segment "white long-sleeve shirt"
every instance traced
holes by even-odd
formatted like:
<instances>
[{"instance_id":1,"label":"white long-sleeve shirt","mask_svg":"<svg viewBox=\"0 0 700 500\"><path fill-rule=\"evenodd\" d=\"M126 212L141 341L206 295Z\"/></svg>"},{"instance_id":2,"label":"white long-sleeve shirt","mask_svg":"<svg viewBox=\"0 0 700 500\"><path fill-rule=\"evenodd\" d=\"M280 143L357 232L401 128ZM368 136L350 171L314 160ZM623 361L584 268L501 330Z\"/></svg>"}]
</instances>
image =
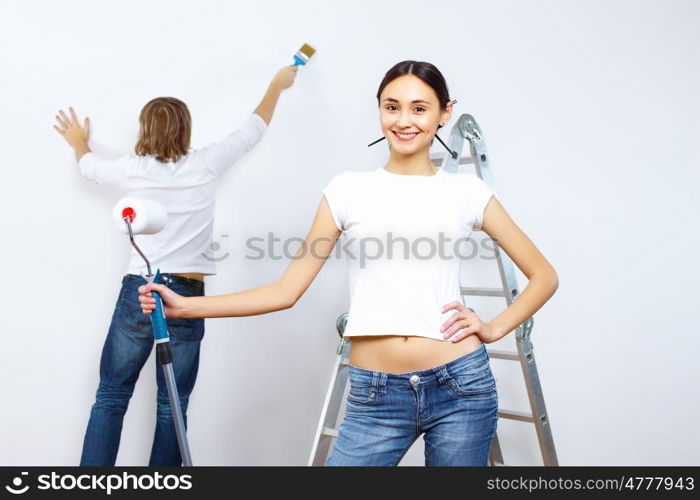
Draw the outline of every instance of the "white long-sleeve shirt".
<instances>
[{"instance_id":1,"label":"white long-sleeve shirt","mask_svg":"<svg viewBox=\"0 0 700 500\"><path fill-rule=\"evenodd\" d=\"M224 139L197 150L191 150L176 162L161 163L152 155L143 156L128 154L115 158L103 158L92 152L83 155L78 163L83 177L94 183L118 186L124 188L130 197L146 198L160 203L167 211L167 222L160 232L150 235L135 235L135 241L150 261L154 271L158 267L162 273L180 273L195 272L207 275L216 274L215 261L207 255L212 244L213 220L217 182L221 174L260 141L268 124L254 112L241 127L228 135ZM132 248L127 274L147 273L147 269L142 257Z\"/></svg>"}]
</instances>

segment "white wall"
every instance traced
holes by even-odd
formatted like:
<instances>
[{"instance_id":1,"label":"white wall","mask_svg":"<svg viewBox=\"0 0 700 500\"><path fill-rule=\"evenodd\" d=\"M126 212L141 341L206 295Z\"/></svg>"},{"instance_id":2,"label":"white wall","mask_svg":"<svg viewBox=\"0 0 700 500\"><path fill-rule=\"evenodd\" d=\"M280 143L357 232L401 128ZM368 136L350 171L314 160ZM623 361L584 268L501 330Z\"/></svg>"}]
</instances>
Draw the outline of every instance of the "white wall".
<instances>
[{"instance_id":1,"label":"white wall","mask_svg":"<svg viewBox=\"0 0 700 500\"><path fill-rule=\"evenodd\" d=\"M0 352L0 465L77 465L98 378L99 356L129 254L128 240L110 224L110 210L122 192L87 183L78 173L72 151L52 127L57 110L71 105L93 122L92 146L116 154L133 149L141 106L155 95L174 95L187 102L194 117L193 147L205 146L239 125L258 103L271 77L305 41L319 50L283 95L264 141L228 172L219 188L215 237L230 255L206 283L208 295L259 286L279 276L288 260L247 261L244 239L273 232L280 238L305 237L326 182L339 171L379 168L388 157L385 143L367 148L380 135L375 92L386 70L402 59L430 60L442 70L457 104L454 117L465 112L475 115L486 135L498 194L507 210L556 268L561 281L559 291L535 316L533 343L561 465L696 464L700 461L698 386L699 318L695 288L698 266L700 68L697 63L699 4L693 1L503 1L297 2L124 1L116 2L0 1L0 139L5 156L2 197L3 235L2 348ZM190 402L190 445L198 465L305 465L336 350L335 318L348 307L345 265L332 258L294 309L256 317L207 320L198 382ZM152 358L142 372L125 421L117 465L147 464L155 418L155 366ZM507 463L540 464L531 427L501 420L498 425ZM519 375L494 361L502 405L524 401L515 389ZM420 440L402 464L422 464ZM482 306L490 319L505 305L492 302ZM494 346L507 348L512 334ZM495 279L495 268L480 273Z\"/></svg>"}]
</instances>

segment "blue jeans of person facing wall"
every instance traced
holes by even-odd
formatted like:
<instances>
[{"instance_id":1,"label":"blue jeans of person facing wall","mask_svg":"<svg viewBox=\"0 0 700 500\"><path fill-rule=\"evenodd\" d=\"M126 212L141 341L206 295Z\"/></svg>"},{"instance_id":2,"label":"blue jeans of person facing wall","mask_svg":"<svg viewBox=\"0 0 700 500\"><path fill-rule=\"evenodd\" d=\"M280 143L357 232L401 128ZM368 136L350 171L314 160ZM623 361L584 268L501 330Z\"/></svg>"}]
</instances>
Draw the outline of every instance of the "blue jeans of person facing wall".
<instances>
[{"instance_id":1,"label":"blue jeans of person facing wall","mask_svg":"<svg viewBox=\"0 0 700 500\"><path fill-rule=\"evenodd\" d=\"M151 353L154 343L150 316L143 314L138 301L138 287L146 283L142 276L128 274L123 277L121 290L114 311L102 352L100 364L100 379L85 435L80 466L114 466L118 452L124 416L141 370ZM185 424L188 401L197 377L200 352L200 344L204 334L204 319L166 318L173 356L173 367ZM177 466L182 464L162 366L156 360L157 394L157 418L149 466ZM161 282L177 293L187 296L204 296L204 282L163 273Z\"/></svg>"},{"instance_id":2,"label":"blue jeans of person facing wall","mask_svg":"<svg viewBox=\"0 0 700 500\"><path fill-rule=\"evenodd\" d=\"M450 362L430 369L399 374L367 370L350 365L348 371L350 386L346 404L345 415L325 466L397 466L414 441L424 432L426 466L486 466L498 418L498 395L486 348L482 343L480 348Z\"/></svg>"}]
</instances>

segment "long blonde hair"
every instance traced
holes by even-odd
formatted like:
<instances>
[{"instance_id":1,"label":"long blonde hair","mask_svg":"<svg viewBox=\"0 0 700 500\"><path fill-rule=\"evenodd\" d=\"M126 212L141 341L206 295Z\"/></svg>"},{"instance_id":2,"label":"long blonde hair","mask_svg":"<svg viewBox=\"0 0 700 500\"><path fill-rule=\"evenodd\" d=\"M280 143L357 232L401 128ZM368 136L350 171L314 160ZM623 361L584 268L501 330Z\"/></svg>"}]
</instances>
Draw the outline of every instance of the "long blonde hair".
<instances>
[{"instance_id":1,"label":"long blonde hair","mask_svg":"<svg viewBox=\"0 0 700 500\"><path fill-rule=\"evenodd\" d=\"M186 104L177 98L169 97L159 97L151 100L142 108L139 119L140 125L139 136L135 148L136 155L154 155L157 160L164 163L170 161L174 162L187 153L190 145L191 131L191 117Z\"/></svg>"}]
</instances>

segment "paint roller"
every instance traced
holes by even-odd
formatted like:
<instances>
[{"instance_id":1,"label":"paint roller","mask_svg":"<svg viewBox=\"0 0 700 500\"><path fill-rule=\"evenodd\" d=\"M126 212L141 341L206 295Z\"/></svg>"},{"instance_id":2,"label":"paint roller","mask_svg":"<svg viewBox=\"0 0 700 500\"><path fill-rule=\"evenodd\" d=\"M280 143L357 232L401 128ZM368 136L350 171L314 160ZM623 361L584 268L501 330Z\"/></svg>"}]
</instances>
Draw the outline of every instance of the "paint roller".
<instances>
[{"instance_id":1,"label":"paint roller","mask_svg":"<svg viewBox=\"0 0 700 500\"><path fill-rule=\"evenodd\" d=\"M132 197L125 197L118 201L113 210L113 217L118 228L123 232L128 234L128 229L124 222L124 218L128 216L131 228L134 234L154 234L160 231L166 223L167 217L167 213L163 207L158 203L152 200Z\"/></svg>"},{"instance_id":2,"label":"paint roller","mask_svg":"<svg viewBox=\"0 0 700 500\"><path fill-rule=\"evenodd\" d=\"M113 210L113 218L118 228L124 233L129 234L131 243L146 263L148 275L140 274L149 283L160 282L160 272L158 268L153 275L150 262L135 242L133 234L155 234L163 228L167 220L167 213L161 205L153 200L131 197L126 197L119 200ZM176 383L174 375L172 353L162 299L158 292L152 290L151 295L156 299L156 307L150 316L156 345L157 358L163 369L173 416L180 453L185 466L192 466L192 462Z\"/></svg>"}]
</instances>

